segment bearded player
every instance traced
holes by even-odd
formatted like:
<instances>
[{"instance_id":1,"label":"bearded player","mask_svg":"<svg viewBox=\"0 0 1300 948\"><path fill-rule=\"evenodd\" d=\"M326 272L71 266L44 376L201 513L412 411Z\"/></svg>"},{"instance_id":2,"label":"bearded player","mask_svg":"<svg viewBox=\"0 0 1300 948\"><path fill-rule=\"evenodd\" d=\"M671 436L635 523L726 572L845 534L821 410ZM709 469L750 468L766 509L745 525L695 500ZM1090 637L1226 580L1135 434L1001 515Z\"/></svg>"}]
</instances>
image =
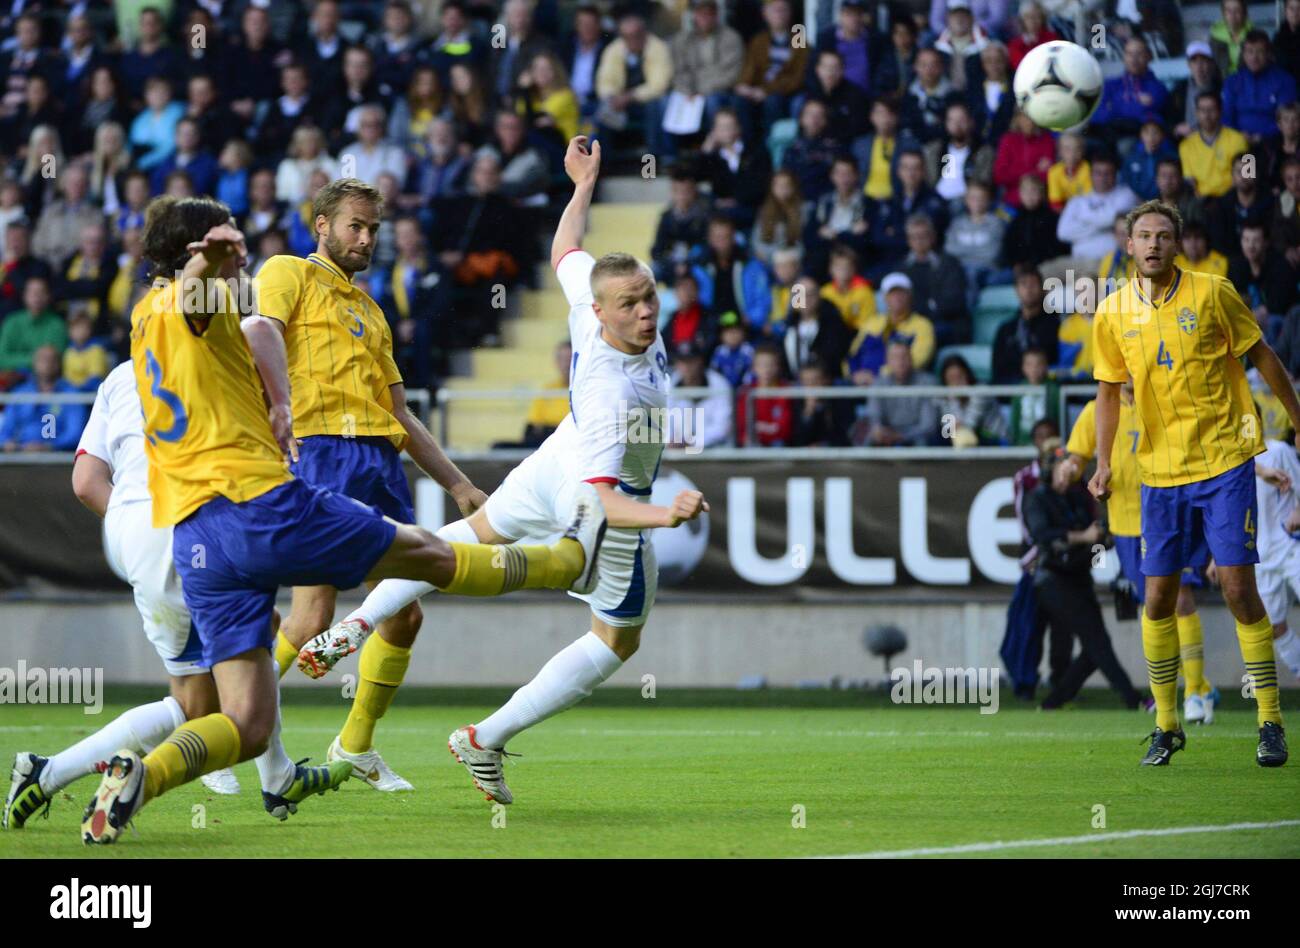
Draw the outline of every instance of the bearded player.
<instances>
[{"instance_id":1,"label":"bearded player","mask_svg":"<svg viewBox=\"0 0 1300 948\"><path fill-rule=\"evenodd\" d=\"M613 253L596 260L580 248L599 169L601 147L580 135L569 142L564 168L576 186L553 239L551 260L570 306L569 327L573 347L569 415L540 448L509 474L480 510L438 533L470 542L502 543L554 534L569 498L584 484L595 484L610 525L599 559L600 582L593 594L578 596L592 606L591 630L557 654L501 708L478 723L452 732L448 746L488 798L507 805L514 799L501 771L505 745L516 735L585 698L635 653L657 589L657 565L645 529L676 526L709 509L700 491L682 490L669 508L648 502L663 450L663 433L656 429L631 431L638 419L661 419L669 384L666 353L657 329L658 302L653 275L646 265L627 254ZM428 584L386 581L378 586L360 607L301 651L299 666L316 678L354 649L374 625L430 591Z\"/></svg>"},{"instance_id":2,"label":"bearded player","mask_svg":"<svg viewBox=\"0 0 1300 948\"><path fill-rule=\"evenodd\" d=\"M1284 406L1295 428L1300 431L1300 402L1278 357L1263 339L1256 318L1229 281L1216 275L1181 270L1173 264L1181 240L1182 220L1176 208L1157 200L1140 204L1127 215L1128 247L1139 277L1103 300L1094 324L1097 446L1097 468L1088 488L1101 501L1111 495L1111 460L1120 412L1120 388L1131 375L1141 436L1138 457L1141 486L1142 573L1146 577L1142 635L1157 718L1143 765L1166 765L1187 743L1176 710L1179 646L1175 610L1180 576L1197 544L1203 539L1217 565L1225 600L1235 619L1240 648L1254 688L1259 729L1256 759L1261 766L1282 766L1287 759L1270 622L1256 585L1254 565L1258 560L1255 458L1264 448L1260 421L1256 414L1240 357L1247 356Z\"/></svg>"}]
</instances>

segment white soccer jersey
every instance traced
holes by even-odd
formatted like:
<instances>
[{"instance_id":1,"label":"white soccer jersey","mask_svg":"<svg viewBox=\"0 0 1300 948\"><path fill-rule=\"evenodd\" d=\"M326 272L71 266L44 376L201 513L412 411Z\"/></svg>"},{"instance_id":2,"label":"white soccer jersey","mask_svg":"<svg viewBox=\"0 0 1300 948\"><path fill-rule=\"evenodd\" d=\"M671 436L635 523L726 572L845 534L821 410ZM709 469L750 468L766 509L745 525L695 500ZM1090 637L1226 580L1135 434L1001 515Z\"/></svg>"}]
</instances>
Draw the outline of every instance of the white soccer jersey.
<instances>
[{"instance_id":1,"label":"white soccer jersey","mask_svg":"<svg viewBox=\"0 0 1300 948\"><path fill-rule=\"evenodd\" d=\"M665 439L661 431L670 385L667 354L660 335L643 354L628 354L611 347L601 336L601 325L593 309L590 275L596 260L583 250L572 250L561 259L556 272L570 306L568 321L573 352L570 379L570 413L538 450L563 465L576 481L615 483L621 490L647 503L659 465Z\"/></svg>"},{"instance_id":2,"label":"white soccer jersey","mask_svg":"<svg viewBox=\"0 0 1300 948\"><path fill-rule=\"evenodd\" d=\"M1257 478L1258 529L1257 540L1261 568L1281 569L1300 543L1285 531L1284 526L1296 503L1296 492L1300 490L1300 464L1294 446L1278 441L1266 441L1266 451L1255 459L1257 464L1280 469L1291 478L1293 487L1285 493Z\"/></svg>"},{"instance_id":3,"label":"white soccer jersey","mask_svg":"<svg viewBox=\"0 0 1300 948\"><path fill-rule=\"evenodd\" d=\"M143 412L131 361L127 360L111 371L98 390L88 422L78 445L77 454L87 453L106 462L112 470L113 488L108 507L109 511L126 503L152 500L148 488L148 464L144 449Z\"/></svg>"}]
</instances>

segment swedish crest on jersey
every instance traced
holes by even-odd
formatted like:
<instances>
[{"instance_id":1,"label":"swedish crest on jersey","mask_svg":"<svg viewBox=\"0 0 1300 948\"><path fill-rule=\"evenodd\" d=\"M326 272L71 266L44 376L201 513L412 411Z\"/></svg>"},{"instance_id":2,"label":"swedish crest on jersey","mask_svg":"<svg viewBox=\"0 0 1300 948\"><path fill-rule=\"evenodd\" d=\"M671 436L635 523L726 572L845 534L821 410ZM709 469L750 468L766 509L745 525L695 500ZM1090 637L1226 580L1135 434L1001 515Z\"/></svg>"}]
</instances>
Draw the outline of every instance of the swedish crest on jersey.
<instances>
[{"instance_id":1,"label":"swedish crest on jersey","mask_svg":"<svg viewBox=\"0 0 1300 948\"><path fill-rule=\"evenodd\" d=\"M1198 319L1195 313L1189 307L1184 307L1177 313L1177 321L1178 325L1186 334L1191 335L1196 332L1198 325Z\"/></svg>"}]
</instances>

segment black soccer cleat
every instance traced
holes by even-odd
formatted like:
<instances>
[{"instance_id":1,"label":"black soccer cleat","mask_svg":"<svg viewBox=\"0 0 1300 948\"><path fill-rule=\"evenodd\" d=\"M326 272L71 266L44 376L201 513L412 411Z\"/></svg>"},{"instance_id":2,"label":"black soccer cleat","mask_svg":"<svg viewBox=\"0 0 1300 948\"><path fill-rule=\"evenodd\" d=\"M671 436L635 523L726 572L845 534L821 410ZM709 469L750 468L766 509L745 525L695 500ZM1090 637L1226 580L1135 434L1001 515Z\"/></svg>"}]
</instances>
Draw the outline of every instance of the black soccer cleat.
<instances>
[{"instance_id":1,"label":"black soccer cleat","mask_svg":"<svg viewBox=\"0 0 1300 948\"><path fill-rule=\"evenodd\" d=\"M1280 767L1286 763L1289 755L1284 735L1284 727L1274 722L1266 722L1259 729L1259 741L1255 757L1260 767Z\"/></svg>"},{"instance_id":2,"label":"black soccer cleat","mask_svg":"<svg viewBox=\"0 0 1300 948\"><path fill-rule=\"evenodd\" d=\"M1158 727L1148 737L1150 744L1146 753L1140 763L1144 766L1168 766L1174 753L1184 749L1186 742L1184 730L1164 731Z\"/></svg>"}]
</instances>

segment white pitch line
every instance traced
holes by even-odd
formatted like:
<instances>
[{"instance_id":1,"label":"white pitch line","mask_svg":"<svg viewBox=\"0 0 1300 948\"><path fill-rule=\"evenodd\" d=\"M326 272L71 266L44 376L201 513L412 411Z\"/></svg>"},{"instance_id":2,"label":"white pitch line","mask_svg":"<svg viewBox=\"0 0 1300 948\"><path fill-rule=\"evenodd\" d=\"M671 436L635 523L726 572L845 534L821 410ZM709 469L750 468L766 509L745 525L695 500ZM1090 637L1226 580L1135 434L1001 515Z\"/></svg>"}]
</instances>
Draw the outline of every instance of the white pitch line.
<instances>
[{"instance_id":1,"label":"white pitch line","mask_svg":"<svg viewBox=\"0 0 1300 948\"><path fill-rule=\"evenodd\" d=\"M822 859L884 859L986 852L1014 849L1072 845L1136 838L1239 831L1300 826L1300 818L1267 822L1245 822L1228 824L1119 831L1077 836L965 844L943 847L934 847L812 857Z\"/></svg>"}]
</instances>

